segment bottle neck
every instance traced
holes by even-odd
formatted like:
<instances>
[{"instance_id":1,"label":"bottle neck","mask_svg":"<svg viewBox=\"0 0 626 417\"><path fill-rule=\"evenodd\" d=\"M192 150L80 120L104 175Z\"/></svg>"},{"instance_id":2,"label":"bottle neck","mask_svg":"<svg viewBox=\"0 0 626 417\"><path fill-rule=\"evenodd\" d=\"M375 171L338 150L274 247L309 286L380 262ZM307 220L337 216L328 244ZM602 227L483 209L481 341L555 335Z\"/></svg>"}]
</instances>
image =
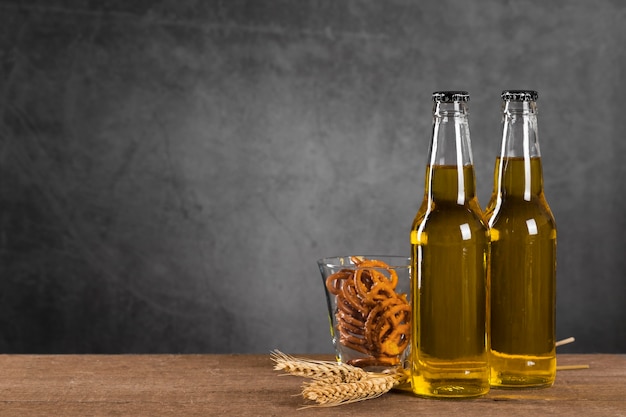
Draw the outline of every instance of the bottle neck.
<instances>
[{"instance_id":1,"label":"bottle neck","mask_svg":"<svg viewBox=\"0 0 626 417\"><path fill-rule=\"evenodd\" d=\"M501 152L497 160L494 175L494 192L503 195L522 198L528 201L542 193L543 189L542 171L537 126L537 110L535 101L504 101L503 106L503 131Z\"/></svg>"},{"instance_id":2,"label":"bottle neck","mask_svg":"<svg viewBox=\"0 0 626 417\"><path fill-rule=\"evenodd\" d=\"M465 103L461 102L456 102L452 103L435 103L433 110L433 126L432 139L429 152L429 165L433 166L440 165L472 165L472 159L467 107Z\"/></svg>"},{"instance_id":3,"label":"bottle neck","mask_svg":"<svg viewBox=\"0 0 626 417\"><path fill-rule=\"evenodd\" d=\"M537 112L536 103L532 101L514 102L516 101L506 101L503 105L503 131L501 157L522 157L527 158L540 157L540 152L537 131Z\"/></svg>"},{"instance_id":4,"label":"bottle neck","mask_svg":"<svg viewBox=\"0 0 626 417\"><path fill-rule=\"evenodd\" d=\"M432 139L429 152L429 161L426 176L425 190L427 199L434 201L451 201L462 206L475 197L474 169L473 170L467 106L465 102L453 102L449 103L435 102L433 109L433 126Z\"/></svg>"}]
</instances>

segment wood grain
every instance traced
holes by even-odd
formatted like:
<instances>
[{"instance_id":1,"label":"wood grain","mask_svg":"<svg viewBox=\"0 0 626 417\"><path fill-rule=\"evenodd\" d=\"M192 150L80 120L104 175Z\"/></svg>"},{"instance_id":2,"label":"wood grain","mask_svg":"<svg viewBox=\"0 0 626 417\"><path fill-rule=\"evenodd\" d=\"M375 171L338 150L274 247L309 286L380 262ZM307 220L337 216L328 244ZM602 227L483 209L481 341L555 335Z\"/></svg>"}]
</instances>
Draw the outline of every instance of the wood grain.
<instances>
[{"instance_id":1,"label":"wood grain","mask_svg":"<svg viewBox=\"0 0 626 417\"><path fill-rule=\"evenodd\" d=\"M79 416L90 415L97 416L222 415L245 416L300 415L305 416L357 415L362 416L398 415L405 412L414 415L462 416L547 415L626 416L626 355L574 355L559 356L559 365L589 364L589 369L559 372L554 387L541 390L494 390L482 399L446 401L422 399L405 392L392 392L374 400L333 408L320 408L297 410L305 404L299 394L303 379L274 372L268 355L1 355L0 361L3 377L0 383L0 416L42 416L47 415Z\"/></svg>"}]
</instances>

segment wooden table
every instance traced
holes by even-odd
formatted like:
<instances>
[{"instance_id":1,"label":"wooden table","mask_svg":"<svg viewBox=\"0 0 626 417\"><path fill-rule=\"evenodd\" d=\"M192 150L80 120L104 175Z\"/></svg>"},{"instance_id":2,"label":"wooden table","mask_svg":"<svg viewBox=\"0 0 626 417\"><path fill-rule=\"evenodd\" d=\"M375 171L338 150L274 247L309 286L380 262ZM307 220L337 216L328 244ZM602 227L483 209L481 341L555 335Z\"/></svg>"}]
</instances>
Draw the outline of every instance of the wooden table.
<instances>
[{"instance_id":1,"label":"wooden table","mask_svg":"<svg viewBox=\"0 0 626 417\"><path fill-rule=\"evenodd\" d=\"M87 416L91 415L140 416L174 415L179 416L211 415L254 416L386 416L507 416L626 416L626 355L558 355L559 365L588 364L590 369L559 371L553 388L538 390L493 390L486 397L470 400L433 400L417 398L407 393L393 391L379 398L336 408L312 408L297 410L304 404L299 394L303 379L274 372L269 355L0 355L1 380L0 385L0 416Z\"/></svg>"}]
</instances>

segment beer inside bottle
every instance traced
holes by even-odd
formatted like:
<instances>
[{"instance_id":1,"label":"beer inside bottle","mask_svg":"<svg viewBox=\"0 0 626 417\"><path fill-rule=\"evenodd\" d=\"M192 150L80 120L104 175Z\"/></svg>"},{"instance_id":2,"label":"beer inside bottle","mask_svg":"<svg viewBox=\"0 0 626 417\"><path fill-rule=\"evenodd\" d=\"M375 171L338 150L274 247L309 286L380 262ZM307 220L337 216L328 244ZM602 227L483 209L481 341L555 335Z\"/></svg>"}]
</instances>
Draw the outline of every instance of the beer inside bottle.
<instances>
[{"instance_id":1,"label":"beer inside bottle","mask_svg":"<svg viewBox=\"0 0 626 417\"><path fill-rule=\"evenodd\" d=\"M556 271L556 227L553 215L544 196L542 166L537 136L536 91L503 91L504 107L502 148L494 168L494 192L485 213L491 230L491 253L490 386L504 388L545 387L553 385L556 373L555 327Z\"/></svg>"},{"instance_id":2,"label":"beer inside bottle","mask_svg":"<svg viewBox=\"0 0 626 417\"><path fill-rule=\"evenodd\" d=\"M413 325L411 351L411 383L414 394L427 397L473 397L486 394L489 390L488 347L486 323L488 311L487 307L489 232L475 193L475 180L466 110L467 93L457 92L434 93L434 128L426 175L424 199L413 223L411 235Z\"/></svg>"}]
</instances>

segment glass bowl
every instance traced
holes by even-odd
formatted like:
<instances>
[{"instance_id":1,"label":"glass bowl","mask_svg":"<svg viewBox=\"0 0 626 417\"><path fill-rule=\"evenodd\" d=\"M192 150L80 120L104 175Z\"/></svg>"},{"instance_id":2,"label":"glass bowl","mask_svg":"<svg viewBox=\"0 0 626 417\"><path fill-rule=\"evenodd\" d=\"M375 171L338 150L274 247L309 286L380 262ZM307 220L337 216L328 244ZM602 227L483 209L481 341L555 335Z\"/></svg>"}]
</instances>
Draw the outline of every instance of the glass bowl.
<instances>
[{"instance_id":1,"label":"glass bowl","mask_svg":"<svg viewBox=\"0 0 626 417\"><path fill-rule=\"evenodd\" d=\"M402 256L370 256L354 255L324 258L317 261L323 281L327 302L331 336L338 362L369 369L376 368L389 368L402 366L407 356L410 339L411 324L410 285L410 258Z\"/></svg>"}]
</instances>

